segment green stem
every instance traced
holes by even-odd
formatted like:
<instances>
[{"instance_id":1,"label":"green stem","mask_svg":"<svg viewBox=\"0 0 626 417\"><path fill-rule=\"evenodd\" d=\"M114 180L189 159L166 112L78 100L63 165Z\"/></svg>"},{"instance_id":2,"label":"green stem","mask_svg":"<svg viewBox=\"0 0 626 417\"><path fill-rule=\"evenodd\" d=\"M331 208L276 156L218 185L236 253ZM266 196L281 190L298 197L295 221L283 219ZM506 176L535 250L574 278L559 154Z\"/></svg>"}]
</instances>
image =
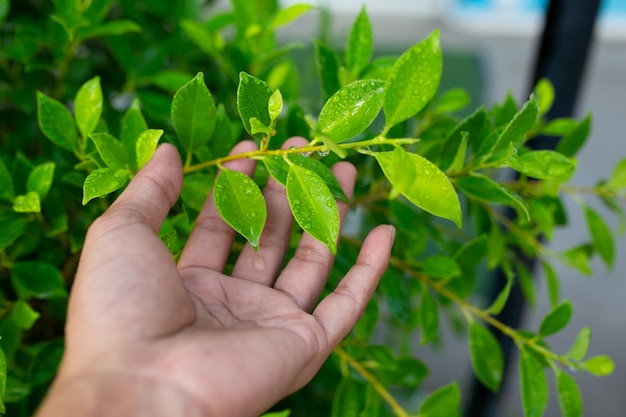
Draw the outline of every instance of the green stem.
<instances>
[{"instance_id":1,"label":"green stem","mask_svg":"<svg viewBox=\"0 0 626 417\"><path fill-rule=\"evenodd\" d=\"M391 408L394 414L399 417L409 417L408 413L395 399L376 377L369 372L367 370L362 364L352 357L345 351L339 347L335 347L334 353L347 363L369 383L387 403Z\"/></svg>"}]
</instances>

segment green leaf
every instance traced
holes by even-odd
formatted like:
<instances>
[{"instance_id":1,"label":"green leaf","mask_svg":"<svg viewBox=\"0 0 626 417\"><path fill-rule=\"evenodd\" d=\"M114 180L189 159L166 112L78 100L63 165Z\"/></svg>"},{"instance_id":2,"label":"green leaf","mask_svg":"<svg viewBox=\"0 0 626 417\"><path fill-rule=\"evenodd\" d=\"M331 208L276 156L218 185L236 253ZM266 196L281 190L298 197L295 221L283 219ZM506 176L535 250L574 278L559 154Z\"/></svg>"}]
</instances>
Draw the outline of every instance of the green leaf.
<instances>
[{"instance_id":1,"label":"green leaf","mask_svg":"<svg viewBox=\"0 0 626 417\"><path fill-rule=\"evenodd\" d=\"M568 357L575 361L579 361L583 360L587 353L590 342L591 336L591 329L588 327L584 327L578 333L575 340L567 354Z\"/></svg>"},{"instance_id":2,"label":"green leaf","mask_svg":"<svg viewBox=\"0 0 626 417\"><path fill-rule=\"evenodd\" d=\"M0 0L0 25L2 25L6 19L9 13L10 9L10 0ZM0 412L4 412L2 401L1 399L3 394L3 389L0 393L0 407L2 407L1 411ZM3 385L2 385L2 389L5 386ZM6 375L4 375L4 378L6 378ZM4 379L1 380L4 381Z\"/></svg>"},{"instance_id":3,"label":"green leaf","mask_svg":"<svg viewBox=\"0 0 626 417\"><path fill-rule=\"evenodd\" d=\"M74 111L76 123L83 138L86 138L94 131L98 124L102 113L103 101L103 97L100 82L100 78L96 76L85 83L81 86L76 95L74 105Z\"/></svg>"},{"instance_id":4,"label":"green leaf","mask_svg":"<svg viewBox=\"0 0 626 417\"><path fill-rule=\"evenodd\" d=\"M122 143L115 137L108 133L94 133L89 136L94 143L100 156L109 168L118 170L122 170L126 168L128 164L128 157Z\"/></svg>"},{"instance_id":5,"label":"green leaf","mask_svg":"<svg viewBox=\"0 0 626 417\"><path fill-rule=\"evenodd\" d=\"M279 90L275 90L271 96L268 102L268 112L270 116L270 119L273 123L281 113L283 108L283 98Z\"/></svg>"},{"instance_id":6,"label":"green leaf","mask_svg":"<svg viewBox=\"0 0 626 417\"><path fill-rule=\"evenodd\" d=\"M20 299L25 300L34 297L40 299L63 298L67 297L67 293L61 273L55 265L42 261L23 261L14 263L11 269L13 287L14 287Z\"/></svg>"},{"instance_id":7,"label":"green leaf","mask_svg":"<svg viewBox=\"0 0 626 417\"><path fill-rule=\"evenodd\" d=\"M546 281L550 305L554 308L559 302L560 296L559 281L555 271L549 263L545 261L542 261L542 264Z\"/></svg>"},{"instance_id":8,"label":"green leaf","mask_svg":"<svg viewBox=\"0 0 626 417\"><path fill-rule=\"evenodd\" d=\"M321 42L314 40L316 63L322 90L322 97L325 102L334 94L339 90L341 86L338 78L339 66L337 57L333 51Z\"/></svg>"},{"instance_id":9,"label":"green leaf","mask_svg":"<svg viewBox=\"0 0 626 417\"><path fill-rule=\"evenodd\" d=\"M270 27L273 29L290 24L291 23L309 12L315 8L314 6L306 4L295 4L286 8L278 10L271 22Z\"/></svg>"},{"instance_id":10,"label":"green leaf","mask_svg":"<svg viewBox=\"0 0 626 417\"><path fill-rule=\"evenodd\" d=\"M401 148L397 148L393 151L387 152L379 152L374 154L384 173L392 185L395 192L403 195L414 204L424 210L434 215L451 220L460 228L462 220L460 203L457 195L447 176L434 164L418 154L408 153Z\"/></svg>"},{"instance_id":11,"label":"green leaf","mask_svg":"<svg viewBox=\"0 0 626 417\"><path fill-rule=\"evenodd\" d=\"M458 88L448 90L441 95L438 99L434 111L437 113L453 113L463 109L469 104L470 100L469 94L464 89Z\"/></svg>"},{"instance_id":12,"label":"green leaf","mask_svg":"<svg viewBox=\"0 0 626 417\"><path fill-rule=\"evenodd\" d=\"M30 191L23 195L16 196L13 202L13 210L16 212L25 213L40 212L41 210L40 198L38 193L34 191Z\"/></svg>"},{"instance_id":13,"label":"green leaf","mask_svg":"<svg viewBox=\"0 0 626 417\"><path fill-rule=\"evenodd\" d=\"M96 25L85 26L78 29L76 36L79 41L83 42L89 39L115 35L122 35L128 33L137 33L142 31L141 26L134 22L129 20L115 20L113 21L103 22Z\"/></svg>"},{"instance_id":14,"label":"green leaf","mask_svg":"<svg viewBox=\"0 0 626 417\"><path fill-rule=\"evenodd\" d=\"M276 412L272 412L263 414L261 417L288 417L291 415L291 411L289 410L282 410L284 411Z\"/></svg>"},{"instance_id":15,"label":"green leaf","mask_svg":"<svg viewBox=\"0 0 626 417\"><path fill-rule=\"evenodd\" d=\"M171 114L173 125L182 146L189 154L208 142L211 138L215 129L217 117L216 116L216 107L212 97L204 82L204 78L203 73L198 73L194 78L178 90L174 96L171 107Z\"/></svg>"},{"instance_id":16,"label":"green leaf","mask_svg":"<svg viewBox=\"0 0 626 417\"><path fill-rule=\"evenodd\" d=\"M367 129L377 116L382 106L383 95L385 82L381 80L358 80L342 88L325 103L319 115L318 127L322 134L330 138L337 144L352 138Z\"/></svg>"},{"instance_id":17,"label":"green leaf","mask_svg":"<svg viewBox=\"0 0 626 417\"><path fill-rule=\"evenodd\" d=\"M287 198L295 219L303 230L326 245L332 254L336 254L336 244L339 232L339 215L337 205L332 194L322 178L312 171L294 164L290 164L286 185Z\"/></svg>"},{"instance_id":18,"label":"green leaf","mask_svg":"<svg viewBox=\"0 0 626 417\"><path fill-rule=\"evenodd\" d=\"M364 402L363 399L363 391L358 383L349 377L343 377L340 381L333 398L331 417L360 417L360 412Z\"/></svg>"},{"instance_id":19,"label":"green leaf","mask_svg":"<svg viewBox=\"0 0 626 417\"><path fill-rule=\"evenodd\" d=\"M439 279L452 278L461 275L461 269L457 262L452 258L439 255L433 255L422 260L420 267L420 269L423 273L432 278Z\"/></svg>"},{"instance_id":20,"label":"green leaf","mask_svg":"<svg viewBox=\"0 0 626 417\"><path fill-rule=\"evenodd\" d=\"M458 384L455 382L438 389L426 397L420 406L419 411L419 417L456 417L460 416L460 408L461 396Z\"/></svg>"},{"instance_id":21,"label":"green leaf","mask_svg":"<svg viewBox=\"0 0 626 417\"><path fill-rule=\"evenodd\" d=\"M86 178L83 187L83 195L82 204L84 205L94 198L105 196L123 187L128 182L128 175L126 171L118 169L108 168L103 168L92 171Z\"/></svg>"},{"instance_id":22,"label":"green leaf","mask_svg":"<svg viewBox=\"0 0 626 417\"><path fill-rule=\"evenodd\" d=\"M213 187L215 176L210 174L197 172L184 176L181 197L183 202L196 211L200 212L205 203L209 192Z\"/></svg>"},{"instance_id":23,"label":"green leaf","mask_svg":"<svg viewBox=\"0 0 626 417\"><path fill-rule=\"evenodd\" d=\"M141 133L137 138L135 154L136 154L136 159L137 169L141 169L152 157L157 147L159 141L163 133L163 130L150 129Z\"/></svg>"},{"instance_id":24,"label":"green leaf","mask_svg":"<svg viewBox=\"0 0 626 417\"><path fill-rule=\"evenodd\" d=\"M36 192L41 200L45 198L51 187L53 181L55 166L54 162L49 162L36 166L27 178L27 190L30 191Z\"/></svg>"},{"instance_id":25,"label":"green leaf","mask_svg":"<svg viewBox=\"0 0 626 417\"><path fill-rule=\"evenodd\" d=\"M361 10L354 23L349 34L346 46L345 65L353 76L356 77L366 68L370 61L373 51L373 38L371 25L364 5Z\"/></svg>"},{"instance_id":26,"label":"green leaf","mask_svg":"<svg viewBox=\"0 0 626 417\"><path fill-rule=\"evenodd\" d=\"M397 60L387 81L384 98L384 111L386 119L387 130L397 124L412 117L422 110L434 96L438 88L442 69L442 56L439 41L439 32L434 30L428 38L412 47Z\"/></svg>"},{"instance_id":27,"label":"green leaf","mask_svg":"<svg viewBox=\"0 0 626 417\"><path fill-rule=\"evenodd\" d=\"M598 376L607 376L613 373L615 366L613 360L609 357L605 355L599 355L590 358L582 364L583 368L593 375Z\"/></svg>"},{"instance_id":28,"label":"green leaf","mask_svg":"<svg viewBox=\"0 0 626 417\"><path fill-rule=\"evenodd\" d=\"M480 107L479 109L458 123L452 131L446 137L440 151L439 158L440 162L439 166L443 170L449 169L453 163L459 152L459 148L462 146L462 142L466 136L468 145L476 144L482 136L487 120L487 113L484 107Z\"/></svg>"},{"instance_id":29,"label":"green leaf","mask_svg":"<svg viewBox=\"0 0 626 417\"><path fill-rule=\"evenodd\" d=\"M502 350L497 340L489 330L474 321L470 326L469 335L469 349L471 362L474 372L481 383L487 388L494 392L498 391L502 380L504 364L504 360Z\"/></svg>"},{"instance_id":30,"label":"green leaf","mask_svg":"<svg viewBox=\"0 0 626 417\"><path fill-rule=\"evenodd\" d=\"M541 363L526 349L522 349L520 361L520 383L522 403L525 417L542 417L548 401L548 384L546 376Z\"/></svg>"},{"instance_id":31,"label":"green leaf","mask_svg":"<svg viewBox=\"0 0 626 417\"><path fill-rule=\"evenodd\" d=\"M4 162L0 157L0 200L12 201L15 195L12 176Z\"/></svg>"},{"instance_id":32,"label":"green leaf","mask_svg":"<svg viewBox=\"0 0 626 417\"><path fill-rule=\"evenodd\" d=\"M367 305L363 314L355 326L354 330L356 338L362 341L366 342L370 340L373 334L379 319L380 313L377 298L371 298Z\"/></svg>"},{"instance_id":33,"label":"green leaf","mask_svg":"<svg viewBox=\"0 0 626 417\"><path fill-rule=\"evenodd\" d=\"M424 345L438 337L439 329L439 319L437 303L430 294L427 288L423 288L420 299L420 303L418 311L418 319L419 325L422 330L422 336L420 344Z\"/></svg>"},{"instance_id":34,"label":"green leaf","mask_svg":"<svg viewBox=\"0 0 626 417\"><path fill-rule=\"evenodd\" d=\"M22 215L18 215L11 212L4 212L0 211L0 230L3 230L0 234L0 252L8 247L18 238L23 235L30 221Z\"/></svg>"},{"instance_id":35,"label":"green leaf","mask_svg":"<svg viewBox=\"0 0 626 417\"><path fill-rule=\"evenodd\" d=\"M594 248L596 249L607 266L611 267L614 263L615 255L614 239L608 226L601 216L594 210L588 206L585 206L584 211L587 224L592 240Z\"/></svg>"},{"instance_id":36,"label":"green leaf","mask_svg":"<svg viewBox=\"0 0 626 417\"><path fill-rule=\"evenodd\" d=\"M64 105L38 91L37 96L38 122L41 130L48 139L56 145L69 151L74 151L77 149L78 137L74 121L70 113Z\"/></svg>"},{"instance_id":37,"label":"green leaf","mask_svg":"<svg viewBox=\"0 0 626 417\"><path fill-rule=\"evenodd\" d=\"M592 118L591 114L586 114L588 115L565 135L562 138L557 145L556 151L568 157L572 157L578 153L586 141L591 130L592 122Z\"/></svg>"},{"instance_id":38,"label":"green leaf","mask_svg":"<svg viewBox=\"0 0 626 417\"><path fill-rule=\"evenodd\" d=\"M11 312L11 317L16 324L23 330L27 330L31 328L40 316L38 312L32 309L30 305L26 302L22 300L17 300L13 305Z\"/></svg>"},{"instance_id":39,"label":"green leaf","mask_svg":"<svg viewBox=\"0 0 626 417\"><path fill-rule=\"evenodd\" d=\"M332 196L336 199L349 203L349 201L337 179L329 168L321 162L315 159L298 154L290 154L288 157L290 161L301 167L309 170L321 177L324 182L328 187L331 192ZM270 175L279 183L286 187L289 165L284 158L277 156L264 156L263 161Z\"/></svg>"},{"instance_id":40,"label":"green leaf","mask_svg":"<svg viewBox=\"0 0 626 417\"><path fill-rule=\"evenodd\" d=\"M250 120L255 117L263 126L271 126L272 121L269 113L268 106L269 101L273 93L266 82L244 72L241 72L239 76L239 84L237 92L237 105L241 119L246 130L250 135L261 139L266 135L258 135L253 132Z\"/></svg>"},{"instance_id":41,"label":"green leaf","mask_svg":"<svg viewBox=\"0 0 626 417\"><path fill-rule=\"evenodd\" d=\"M257 251L260 238L267 216L267 209L263 195L254 181L249 177L241 172L225 169L217 177L214 187L214 200L217 210L225 221L235 230L248 240L252 247Z\"/></svg>"},{"instance_id":42,"label":"green leaf","mask_svg":"<svg viewBox=\"0 0 626 417\"><path fill-rule=\"evenodd\" d=\"M555 93L554 88L551 82L546 78L540 80L537 84L534 89L534 93L537 98L537 103L539 110L539 115L545 115L552 107L554 100Z\"/></svg>"},{"instance_id":43,"label":"green leaf","mask_svg":"<svg viewBox=\"0 0 626 417\"><path fill-rule=\"evenodd\" d=\"M396 61L397 57L393 56L382 56L374 59L366 69L364 73L361 77L363 79L380 79L387 80L391 72Z\"/></svg>"},{"instance_id":44,"label":"green leaf","mask_svg":"<svg viewBox=\"0 0 626 417\"><path fill-rule=\"evenodd\" d=\"M620 161L615 167L608 181L608 185L615 188L622 188L626 187L626 158Z\"/></svg>"},{"instance_id":45,"label":"green leaf","mask_svg":"<svg viewBox=\"0 0 626 417\"><path fill-rule=\"evenodd\" d=\"M186 34L190 39L201 51L210 56L214 57L221 53L221 50L224 45L224 41L218 31L210 31L209 28L191 20L183 19L180 24Z\"/></svg>"},{"instance_id":46,"label":"green leaf","mask_svg":"<svg viewBox=\"0 0 626 417\"><path fill-rule=\"evenodd\" d=\"M189 80L193 78L193 75L189 73L184 71L172 70L163 70L151 77L149 79L151 83L160 88L169 91L176 91L183 87Z\"/></svg>"},{"instance_id":47,"label":"green leaf","mask_svg":"<svg viewBox=\"0 0 626 417\"><path fill-rule=\"evenodd\" d=\"M520 148L526 138L527 133L531 130L537 120L539 113L539 109L534 94L530 99L506 126L494 144L490 152L486 155L485 160L488 163L495 163L502 162L507 156L511 147Z\"/></svg>"},{"instance_id":48,"label":"green leaf","mask_svg":"<svg viewBox=\"0 0 626 417\"><path fill-rule=\"evenodd\" d=\"M6 358L3 350L0 347L0 413L5 413L6 411L4 401L6 385L7 373L7 367ZM0 19L1 24L2 19Z\"/></svg>"},{"instance_id":49,"label":"green leaf","mask_svg":"<svg viewBox=\"0 0 626 417\"><path fill-rule=\"evenodd\" d=\"M122 118L120 132L120 138L128 157L131 169L135 172L139 169L136 164L137 159L136 150L136 144L140 134L149 129L140 109L140 105L138 100L134 100L132 104Z\"/></svg>"},{"instance_id":50,"label":"green leaf","mask_svg":"<svg viewBox=\"0 0 626 417\"><path fill-rule=\"evenodd\" d=\"M455 183L461 191L465 193L468 197L484 202L509 206L515 209L519 216L526 220L530 220L528 208L526 203L519 195L488 177L481 174L474 174L456 179Z\"/></svg>"},{"instance_id":51,"label":"green leaf","mask_svg":"<svg viewBox=\"0 0 626 417\"><path fill-rule=\"evenodd\" d=\"M568 179L574 173L576 166L573 160L557 152L548 150L541 150L528 152L515 159L509 161L508 165L517 171L527 176L539 179L548 179L552 178L561 179Z\"/></svg>"},{"instance_id":52,"label":"green leaf","mask_svg":"<svg viewBox=\"0 0 626 417\"><path fill-rule=\"evenodd\" d=\"M587 244L583 244L567 249L562 253L563 261L571 267L575 268L582 273L589 276L592 274L590 263L590 258L593 252L592 246Z\"/></svg>"},{"instance_id":53,"label":"green leaf","mask_svg":"<svg viewBox=\"0 0 626 417\"><path fill-rule=\"evenodd\" d=\"M542 336L547 336L556 333L565 327L569 322L573 313L573 309L570 301L567 300L562 303L551 310L542 321L540 326L539 333Z\"/></svg>"},{"instance_id":54,"label":"green leaf","mask_svg":"<svg viewBox=\"0 0 626 417\"><path fill-rule=\"evenodd\" d=\"M568 374L557 369L556 374L556 383L559 406L562 417L582 417L583 405L581 394L575 380Z\"/></svg>"},{"instance_id":55,"label":"green leaf","mask_svg":"<svg viewBox=\"0 0 626 417\"><path fill-rule=\"evenodd\" d=\"M500 292L497 297L491 305L487 310L491 315L497 315L501 312L505 305L508 300L510 293L514 280L507 277L507 282L504 287Z\"/></svg>"}]
</instances>

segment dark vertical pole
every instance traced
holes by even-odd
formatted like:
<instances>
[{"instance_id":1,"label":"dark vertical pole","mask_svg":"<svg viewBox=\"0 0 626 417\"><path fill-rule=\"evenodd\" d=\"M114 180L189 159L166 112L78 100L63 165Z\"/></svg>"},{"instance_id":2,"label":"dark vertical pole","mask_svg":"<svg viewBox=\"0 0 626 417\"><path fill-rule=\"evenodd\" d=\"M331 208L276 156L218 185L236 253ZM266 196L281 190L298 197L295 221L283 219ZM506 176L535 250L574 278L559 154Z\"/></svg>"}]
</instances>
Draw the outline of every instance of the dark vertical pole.
<instances>
[{"instance_id":1,"label":"dark vertical pole","mask_svg":"<svg viewBox=\"0 0 626 417\"><path fill-rule=\"evenodd\" d=\"M550 79L555 89L555 100L551 109L546 115L547 119L572 116L579 93L596 22L601 0L550 0L546 16L541 41L529 90L542 78ZM469 417L495 417L497 413L498 396L487 389L474 378L472 395L465 415ZM497 318L509 326L518 327L525 307L525 302L519 286L514 286L506 306ZM513 342L507 337L496 331L494 333L501 344L505 360L503 386L506 381L513 349ZM535 149L553 149L556 144L553 138L541 137L532 141L529 145ZM498 271L490 296L494 301L506 282L503 272ZM532 270L536 261L532 259L521 259ZM512 218L516 215L511 209L507 214ZM519 253L520 259L524 256Z\"/></svg>"}]
</instances>

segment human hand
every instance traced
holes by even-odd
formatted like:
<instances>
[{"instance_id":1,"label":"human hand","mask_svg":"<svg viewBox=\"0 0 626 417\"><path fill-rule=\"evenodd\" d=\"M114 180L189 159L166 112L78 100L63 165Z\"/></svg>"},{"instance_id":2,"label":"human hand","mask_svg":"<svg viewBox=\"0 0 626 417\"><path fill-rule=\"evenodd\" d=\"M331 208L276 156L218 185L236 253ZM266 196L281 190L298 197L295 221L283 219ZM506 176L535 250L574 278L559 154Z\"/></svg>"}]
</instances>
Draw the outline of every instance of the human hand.
<instances>
[{"instance_id":1,"label":"human hand","mask_svg":"<svg viewBox=\"0 0 626 417\"><path fill-rule=\"evenodd\" d=\"M257 416L282 398L306 384L361 315L388 263L394 232L391 226L380 226L372 231L364 242L357 261L333 292L316 305L331 269L333 258L324 244L304 234L292 260L280 271L289 244L292 219L284 188L271 179L264 192L268 208L268 216L257 253L247 244L235 264L230 277L223 274L235 233L218 215L211 194L199 216L194 230L176 265L157 233L170 208L178 198L182 181L181 162L175 147L163 144L109 210L94 223L88 233L70 299L66 332L66 352L58 375L40 412L40 416L106 415ZM332 168L347 196L351 196L356 172L352 165L342 161ZM255 163L249 159L229 162L228 167L252 175ZM233 149L234 154L251 150L255 145L245 141ZM347 205L338 202L340 216L345 217ZM302 145L302 139L294 139L286 145Z\"/></svg>"}]
</instances>

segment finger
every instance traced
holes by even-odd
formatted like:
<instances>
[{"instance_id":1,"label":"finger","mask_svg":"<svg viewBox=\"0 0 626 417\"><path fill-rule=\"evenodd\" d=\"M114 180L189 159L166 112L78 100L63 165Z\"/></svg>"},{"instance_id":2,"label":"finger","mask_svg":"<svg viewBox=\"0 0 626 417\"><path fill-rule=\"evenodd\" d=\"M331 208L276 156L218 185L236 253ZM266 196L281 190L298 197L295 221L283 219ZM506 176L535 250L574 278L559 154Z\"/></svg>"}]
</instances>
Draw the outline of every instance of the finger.
<instances>
[{"instance_id":1,"label":"finger","mask_svg":"<svg viewBox=\"0 0 626 417\"><path fill-rule=\"evenodd\" d=\"M334 258L326 245L304 232L294 255L276 281L275 288L290 295L301 308L306 311L311 311L323 289L331 269ZM356 172L352 164L345 162L340 162L334 165L332 170L348 198L352 196ZM340 200L337 204L341 222L342 224L348 209L348 205Z\"/></svg>"},{"instance_id":2,"label":"finger","mask_svg":"<svg viewBox=\"0 0 626 417\"><path fill-rule=\"evenodd\" d=\"M286 196L285 187L271 178L263 191L267 206L267 219L260 240L258 251L254 250L250 244L246 244L233 269L232 276L257 282L266 285L272 285L278 274L289 245L293 217ZM283 150L292 146L301 147L308 142L303 138L292 138L285 142Z\"/></svg>"},{"instance_id":3,"label":"finger","mask_svg":"<svg viewBox=\"0 0 626 417\"><path fill-rule=\"evenodd\" d=\"M197 218L194 229L188 240L178 263L180 269L194 267L207 268L218 271L223 271L236 233L221 217L216 209L212 190L208 196L203 208ZM254 173L255 161L248 159L238 159L224 164L226 168L242 172L250 176ZM244 141L236 145L231 151L231 155L256 150L256 145L250 141Z\"/></svg>"},{"instance_id":4,"label":"finger","mask_svg":"<svg viewBox=\"0 0 626 417\"><path fill-rule=\"evenodd\" d=\"M395 229L391 226L383 225L376 228L368 235L361 249L355 265L351 268L332 293L323 299L314 311L313 315L324 329L330 344L327 348L332 349L348 334L362 314L369 300L373 294L388 264L395 233Z\"/></svg>"}]
</instances>

